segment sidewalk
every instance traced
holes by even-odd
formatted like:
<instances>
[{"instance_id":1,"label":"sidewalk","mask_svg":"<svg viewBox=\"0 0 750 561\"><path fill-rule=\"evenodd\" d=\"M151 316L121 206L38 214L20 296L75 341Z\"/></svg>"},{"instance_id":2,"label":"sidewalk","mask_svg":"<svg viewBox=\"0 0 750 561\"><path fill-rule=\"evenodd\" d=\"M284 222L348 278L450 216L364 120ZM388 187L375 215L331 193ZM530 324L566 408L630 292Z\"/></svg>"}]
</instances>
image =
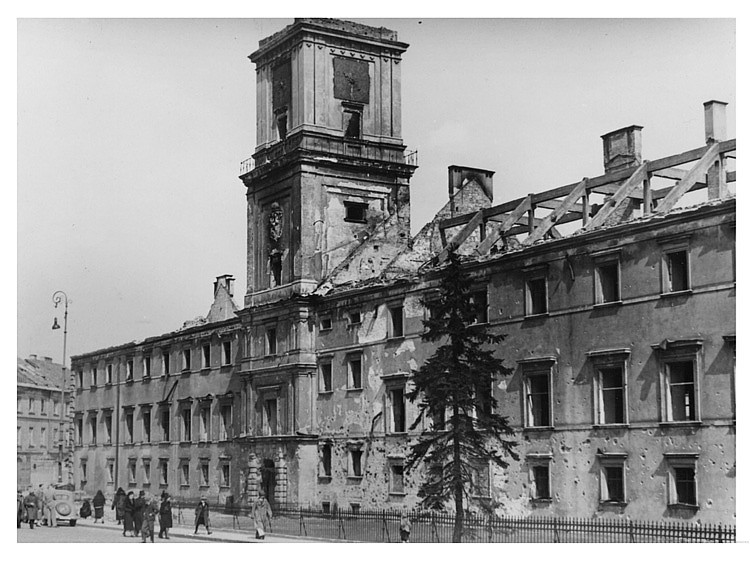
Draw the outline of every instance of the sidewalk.
<instances>
[{"instance_id":1,"label":"sidewalk","mask_svg":"<svg viewBox=\"0 0 750 561\"><path fill-rule=\"evenodd\" d=\"M177 536L203 542L236 543L312 543L318 542L323 543L348 543L342 540L330 540L318 538L267 534L265 540L256 540L253 533L248 531L220 529L212 531L212 535L207 535L204 527L200 527L199 534L195 535L193 529L186 526L175 526L168 531L171 536ZM104 524L94 524L92 518L78 519L77 525L106 530L122 532L122 527L114 522L106 519ZM168 541L158 538L158 521L155 527L157 533L153 542L160 542L169 543ZM135 542L141 538L133 538Z\"/></svg>"}]
</instances>

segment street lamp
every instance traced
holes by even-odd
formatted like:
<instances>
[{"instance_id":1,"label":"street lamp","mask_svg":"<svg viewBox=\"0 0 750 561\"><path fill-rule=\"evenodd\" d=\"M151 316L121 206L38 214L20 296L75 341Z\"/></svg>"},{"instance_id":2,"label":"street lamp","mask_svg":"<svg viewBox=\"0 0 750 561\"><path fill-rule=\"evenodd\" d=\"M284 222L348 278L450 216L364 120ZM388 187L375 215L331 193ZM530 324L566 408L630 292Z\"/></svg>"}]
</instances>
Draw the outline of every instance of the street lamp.
<instances>
[{"instance_id":1,"label":"street lamp","mask_svg":"<svg viewBox=\"0 0 750 561\"><path fill-rule=\"evenodd\" d=\"M54 307L57 308L60 303L64 301L63 338L63 359L62 363L63 371L63 381L61 391L61 404L60 427L59 433L62 437L58 444L59 456L59 467L58 482L62 484L64 454L63 450L66 439L64 422L63 420L67 410L67 406L65 398L65 389L68 381L66 371L67 324L68 308L68 299L66 294L62 291L56 291L53 295L53 299ZM56 316L52 325L52 330L61 329Z\"/></svg>"}]
</instances>

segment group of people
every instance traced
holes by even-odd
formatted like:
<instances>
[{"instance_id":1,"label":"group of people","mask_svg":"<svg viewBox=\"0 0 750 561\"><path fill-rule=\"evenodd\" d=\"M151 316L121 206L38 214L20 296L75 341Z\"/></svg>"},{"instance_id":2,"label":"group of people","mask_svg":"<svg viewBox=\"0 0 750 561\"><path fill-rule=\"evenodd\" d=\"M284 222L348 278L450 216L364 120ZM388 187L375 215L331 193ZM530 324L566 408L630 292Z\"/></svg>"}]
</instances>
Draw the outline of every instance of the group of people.
<instances>
[{"instance_id":1,"label":"group of people","mask_svg":"<svg viewBox=\"0 0 750 561\"><path fill-rule=\"evenodd\" d=\"M57 517L56 502L52 485L46 485L41 484L36 491L31 485L26 496L19 489L17 492L17 528L21 527L22 522L28 522L30 528L33 530L38 519L42 525L53 527L57 527Z\"/></svg>"},{"instance_id":2,"label":"group of people","mask_svg":"<svg viewBox=\"0 0 750 561\"><path fill-rule=\"evenodd\" d=\"M169 539L169 530L172 526L172 513L171 498L168 493L162 492L160 500L142 490L136 499L133 491L125 492L122 488L118 488L113 500L111 508L115 510L116 522L123 525L123 536L140 537L144 543L148 540L154 542L155 523L158 516L159 524L159 538ZM103 514L103 502L102 504L102 516Z\"/></svg>"}]
</instances>

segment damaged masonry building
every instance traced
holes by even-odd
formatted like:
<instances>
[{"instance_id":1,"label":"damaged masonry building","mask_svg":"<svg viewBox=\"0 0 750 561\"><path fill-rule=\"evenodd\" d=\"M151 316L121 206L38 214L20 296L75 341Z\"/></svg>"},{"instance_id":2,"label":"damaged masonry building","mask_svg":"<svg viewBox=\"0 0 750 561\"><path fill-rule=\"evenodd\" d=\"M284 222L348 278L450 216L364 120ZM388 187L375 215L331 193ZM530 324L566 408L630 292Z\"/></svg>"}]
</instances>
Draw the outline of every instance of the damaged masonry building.
<instances>
[{"instance_id":1,"label":"damaged masonry building","mask_svg":"<svg viewBox=\"0 0 750 561\"><path fill-rule=\"evenodd\" d=\"M204 494L214 503L250 503L263 491L273 504L311 505L324 508L413 508L423 473L404 471L405 460L421 430L410 430L417 407L404 398L410 376L436 349L422 340L425 301L439 289L441 270L450 250L457 250L472 281L473 300L482 309L477 321L504 338L495 351L513 373L496 381L491 391L515 429L520 459L505 470L493 465L478 466L472 493L507 514L683 519L735 523L735 454L736 140L726 138L726 103L711 100L704 104L705 145L649 161L641 156L642 127L630 126L602 136L604 169L572 183L510 201L495 200L492 171L452 165L448 171L448 202L416 236L410 236L410 179L417 167L416 153L408 152L401 136L401 59L408 47L393 31L340 20L301 19L262 41L250 58L257 68L257 147L239 175L247 194L247 279L243 303L236 305L234 277L218 276L208 314L171 333L72 357L76 388L75 484L88 493L132 487L191 501Z\"/></svg>"}]
</instances>

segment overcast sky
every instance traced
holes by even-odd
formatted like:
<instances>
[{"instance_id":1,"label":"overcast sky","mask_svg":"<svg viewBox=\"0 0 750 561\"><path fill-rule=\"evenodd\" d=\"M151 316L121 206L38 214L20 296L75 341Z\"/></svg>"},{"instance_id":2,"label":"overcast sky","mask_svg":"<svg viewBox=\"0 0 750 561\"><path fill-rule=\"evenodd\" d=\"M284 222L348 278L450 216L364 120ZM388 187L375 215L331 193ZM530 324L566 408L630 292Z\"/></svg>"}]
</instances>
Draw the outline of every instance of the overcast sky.
<instances>
[{"instance_id":1,"label":"overcast sky","mask_svg":"<svg viewBox=\"0 0 750 561\"><path fill-rule=\"evenodd\" d=\"M68 356L164 333L209 310L214 277L227 273L237 277L236 302L242 304L246 274L245 189L239 178L239 162L251 156L255 146L255 73L247 57L264 38L293 20L140 20L18 20L18 296L18 355L39 354L62 359L62 333L50 330L55 312L51 294L62 289L69 297ZM418 150L420 167L412 179L412 231L417 231L447 199L447 166L457 164L495 170L495 203L602 174L601 134L632 124L643 125L643 158L654 159L704 145L702 102L713 98L728 102L729 136L735 137L735 29L733 20L359 20L366 24L393 28L409 46L403 61L403 135L408 148Z\"/></svg>"}]
</instances>

